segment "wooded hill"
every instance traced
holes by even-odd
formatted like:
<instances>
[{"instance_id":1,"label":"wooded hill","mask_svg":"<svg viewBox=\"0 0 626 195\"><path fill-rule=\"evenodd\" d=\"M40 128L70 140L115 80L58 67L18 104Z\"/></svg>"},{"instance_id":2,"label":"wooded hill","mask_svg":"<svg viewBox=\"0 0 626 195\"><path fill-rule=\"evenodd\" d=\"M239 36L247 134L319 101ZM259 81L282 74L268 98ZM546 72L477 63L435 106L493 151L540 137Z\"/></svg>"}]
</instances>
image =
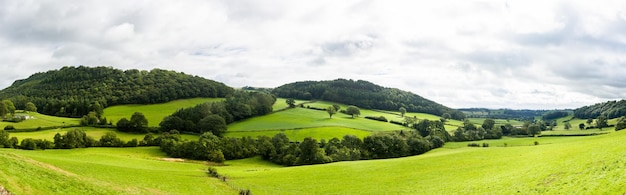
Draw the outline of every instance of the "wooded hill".
<instances>
[{"instance_id":1,"label":"wooded hill","mask_svg":"<svg viewBox=\"0 0 626 195\"><path fill-rule=\"evenodd\" d=\"M425 113L441 116L445 113L449 113L453 119L461 119L465 117L462 112L452 109L422 97L413 93L394 88L389 88L380 86L367 81L357 80L358 81L342 79L328 81L310 81L296 82L284 85L274 89L272 93L279 97L310 100L312 99L329 101L352 105L368 109L392 110L395 111L404 106L407 111Z\"/></svg>"},{"instance_id":2,"label":"wooded hill","mask_svg":"<svg viewBox=\"0 0 626 195\"><path fill-rule=\"evenodd\" d=\"M574 110L574 117L582 119L591 119L599 117L601 114L610 119L617 118L622 116L626 116L626 100L621 100L619 101L610 101L582 107Z\"/></svg>"},{"instance_id":3,"label":"wooded hill","mask_svg":"<svg viewBox=\"0 0 626 195\"><path fill-rule=\"evenodd\" d=\"M38 108L38 112L50 115L73 117L80 117L93 110L96 103L103 107L122 104L147 104L160 103L183 98L206 97L225 97L233 93L234 89L218 82L199 77L173 71L154 69L150 71L132 69L125 71L108 67L90 67L81 66L77 67L66 67L56 70L33 74L29 78L15 81L11 86L0 91L0 99L9 99L13 101L17 109L24 109L26 102L33 102Z\"/></svg>"}]
</instances>

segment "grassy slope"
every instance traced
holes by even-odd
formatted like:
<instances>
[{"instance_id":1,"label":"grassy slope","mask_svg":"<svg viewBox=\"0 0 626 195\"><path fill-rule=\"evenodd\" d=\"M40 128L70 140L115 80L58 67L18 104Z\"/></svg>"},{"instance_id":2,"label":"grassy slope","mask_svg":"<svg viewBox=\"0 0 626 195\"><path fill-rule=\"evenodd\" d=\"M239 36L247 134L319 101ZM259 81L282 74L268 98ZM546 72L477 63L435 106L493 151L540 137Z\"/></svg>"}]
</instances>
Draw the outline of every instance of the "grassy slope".
<instances>
[{"instance_id":1,"label":"grassy slope","mask_svg":"<svg viewBox=\"0 0 626 195\"><path fill-rule=\"evenodd\" d=\"M73 125L79 124L80 120L81 119L50 116L32 112L28 113L17 113L17 115L28 115L34 117L27 120L23 121L19 123L5 122L0 122L0 128L3 128L8 125L11 125L18 129L32 129L40 127L58 126Z\"/></svg>"},{"instance_id":2,"label":"grassy slope","mask_svg":"<svg viewBox=\"0 0 626 195\"><path fill-rule=\"evenodd\" d=\"M98 148L62 150L31 151L4 149L0 150L0 161L3 165L0 169L0 183L16 194L167 194L233 194L237 192L215 178L208 177L205 172L207 167L204 163L184 162L169 162L160 159L166 156L156 147L145 147L141 148Z\"/></svg>"},{"instance_id":3,"label":"grassy slope","mask_svg":"<svg viewBox=\"0 0 626 195\"><path fill-rule=\"evenodd\" d=\"M182 108L192 107L198 104L206 102L213 102L222 101L224 98L194 98L190 99L175 100L165 103L158 104L142 105L136 104L126 105L122 105L107 107L104 111L104 116L109 120L113 120L114 123L125 117L125 118L130 119L131 115L135 112L140 112L144 114L148 120L150 126L157 127L163 118Z\"/></svg>"},{"instance_id":4,"label":"grassy slope","mask_svg":"<svg viewBox=\"0 0 626 195\"><path fill-rule=\"evenodd\" d=\"M626 160L623 152L626 148L626 130L606 135L588 137L526 138L484 141L493 146L508 142L510 147L469 148L460 146L468 143L457 143L417 156L394 159L333 163L322 165L291 167L284 168L265 164L257 159L248 159L227 162L230 166L218 168L219 172L235 178L231 182L241 187L250 188L254 194L326 194L330 193L371 194L488 194L492 193L503 194L545 194L571 193L582 194L624 193L626 188ZM534 141L538 141L540 145L534 146Z\"/></svg>"}]
</instances>

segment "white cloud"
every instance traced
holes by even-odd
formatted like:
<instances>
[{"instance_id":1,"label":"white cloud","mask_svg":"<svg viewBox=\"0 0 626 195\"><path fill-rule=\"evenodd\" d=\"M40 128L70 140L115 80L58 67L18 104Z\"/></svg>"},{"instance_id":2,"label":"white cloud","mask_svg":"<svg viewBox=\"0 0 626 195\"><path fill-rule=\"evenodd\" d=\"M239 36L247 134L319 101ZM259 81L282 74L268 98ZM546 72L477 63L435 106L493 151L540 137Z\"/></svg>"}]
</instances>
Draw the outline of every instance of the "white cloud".
<instances>
[{"instance_id":1,"label":"white cloud","mask_svg":"<svg viewBox=\"0 0 626 195\"><path fill-rule=\"evenodd\" d=\"M381 85L408 90L451 107L572 108L626 96L626 81L622 75L626 70L626 60L623 56L626 45L626 1L549 1L533 2L517 0L507 1L456 1L448 0L431 2L413 1L352 0L346 1L255 1L251 0L173 1L30 1L10 0L0 2L0 68L6 71L0 82L0 87L7 87L16 79L24 78L33 73L69 65L110 66L125 69L131 68L148 69L156 68L171 69L220 81L232 86L248 85L274 87L294 81L345 78L368 80Z\"/></svg>"}]
</instances>

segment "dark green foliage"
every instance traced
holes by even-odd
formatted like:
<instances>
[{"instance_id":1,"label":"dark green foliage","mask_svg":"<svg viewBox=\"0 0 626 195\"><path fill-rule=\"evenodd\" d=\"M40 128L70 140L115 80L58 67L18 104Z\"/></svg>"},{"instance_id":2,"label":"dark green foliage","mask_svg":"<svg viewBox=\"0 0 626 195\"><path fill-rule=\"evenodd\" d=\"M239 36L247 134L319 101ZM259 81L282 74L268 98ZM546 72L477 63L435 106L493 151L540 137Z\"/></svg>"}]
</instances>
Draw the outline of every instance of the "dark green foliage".
<instances>
[{"instance_id":1,"label":"dark green foliage","mask_svg":"<svg viewBox=\"0 0 626 195\"><path fill-rule=\"evenodd\" d=\"M8 148L12 147L12 144L10 143L9 132L8 132L4 130L0 130L0 148Z\"/></svg>"},{"instance_id":2,"label":"dark green foliage","mask_svg":"<svg viewBox=\"0 0 626 195\"><path fill-rule=\"evenodd\" d=\"M479 147L481 146L477 143L470 143L469 142L468 147Z\"/></svg>"},{"instance_id":3,"label":"dark green foliage","mask_svg":"<svg viewBox=\"0 0 626 195\"><path fill-rule=\"evenodd\" d=\"M626 100L622 100L618 101L610 101L589 106L585 106L574 110L574 117L582 119L589 118L597 118L602 115L610 119L621 117L626 115Z\"/></svg>"},{"instance_id":4,"label":"dark green foliage","mask_svg":"<svg viewBox=\"0 0 626 195\"><path fill-rule=\"evenodd\" d=\"M199 129L200 133L209 132L210 132L215 135L221 137L223 133L225 133L227 129L226 123L224 119L220 116L215 114L210 114L212 115L207 116L198 122L197 127Z\"/></svg>"},{"instance_id":5,"label":"dark green foliage","mask_svg":"<svg viewBox=\"0 0 626 195\"><path fill-rule=\"evenodd\" d=\"M553 120L559 118L564 117L569 115L569 112L565 111L549 111L551 112L544 113L542 116L542 120L546 121Z\"/></svg>"},{"instance_id":6,"label":"dark green foliage","mask_svg":"<svg viewBox=\"0 0 626 195\"><path fill-rule=\"evenodd\" d=\"M396 110L400 107L404 107L407 111L433 114L440 116L445 113L449 113L453 119L461 119L466 118L462 112L449 108L412 93L393 88L385 88L366 81L358 80L359 81L341 79L330 81L311 81L297 82L284 85L274 89L272 93L280 97L302 99L317 99L353 105L368 109Z\"/></svg>"},{"instance_id":7,"label":"dark green foliage","mask_svg":"<svg viewBox=\"0 0 626 195\"><path fill-rule=\"evenodd\" d=\"M441 139L445 142L453 140L452 139L452 137L445 129L443 122L439 121L421 120L420 122L416 123L414 123L412 127L417 130L418 133L423 137L431 136L435 136Z\"/></svg>"},{"instance_id":8,"label":"dark green foliage","mask_svg":"<svg viewBox=\"0 0 626 195\"><path fill-rule=\"evenodd\" d=\"M335 107L333 106L328 106L330 107L326 108L326 112L329 114L329 118L332 118L332 114L333 116L337 111Z\"/></svg>"},{"instance_id":9,"label":"dark green foliage","mask_svg":"<svg viewBox=\"0 0 626 195\"><path fill-rule=\"evenodd\" d=\"M7 105L2 101L0 101L0 119L6 117L6 116L9 112Z\"/></svg>"},{"instance_id":10,"label":"dark green foliage","mask_svg":"<svg viewBox=\"0 0 626 195\"><path fill-rule=\"evenodd\" d=\"M256 92L237 92L222 102L207 103L199 104L191 108L186 108L179 110L167 117L159 124L162 130L167 131L176 129L180 131L187 132L201 133L207 131L212 131L215 135L220 135L226 130L221 126L207 128L206 124L200 124L201 120L209 116L212 116L208 120L221 120L216 117L220 117L224 120L225 124L229 124L235 121L241 120L255 116L265 115L272 112L272 106L276 100L272 95Z\"/></svg>"},{"instance_id":11,"label":"dark green foliage","mask_svg":"<svg viewBox=\"0 0 626 195\"><path fill-rule=\"evenodd\" d=\"M388 120L383 116L376 117L372 116L367 116L363 118L379 121L384 122L388 122Z\"/></svg>"},{"instance_id":12,"label":"dark green foliage","mask_svg":"<svg viewBox=\"0 0 626 195\"><path fill-rule=\"evenodd\" d=\"M580 131L581 130L585 129L585 124L584 123L580 123L579 126Z\"/></svg>"},{"instance_id":13,"label":"dark green foliage","mask_svg":"<svg viewBox=\"0 0 626 195\"><path fill-rule=\"evenodd\" d=\"M94 102L98 103L101 108L114 105L125 104L147 104L160 103L178 99L198 97L225 97L233 93L233 89L223 84L196 76L192 76L177 72L157 69L149 71L141 71L134 69L124 71L107 67L90 67L80 66L78 67L64 67L59 70L53 70L43 73L36 73L25 79L16 81L9 87L0 92L0 99L11 99L15 103L15 107L19 109L26 109L26 103L31 102L39 106L38 112L50 115L74 117L81 117L92 111L96 111L97 115L101 116L100 110Z\"/></svg>"},{"instance_id":14,"label":"dark green foliage","mask_svg":"<svg viewBox=\"0 0 626 195\"><path fill-rule=\"evenodd\" d=\"M25 105L25 106L24 110L28 112L37 112L37 108L35 104L31 102L27 102Z\"/></svg>"},{"instance_id":15,"label":"dark green foliage","mask_svg":"<svg viewBox=\"0 0 626 195\"><path fill-rule=\"evenodd\" d=\"M354 106L348 106L346 109L345 114L351 115L353 119L356 116L360 115L360 109L358 107Z\"/></svg>"},{"instance_id":16,"label":"dark green foliage","mask_svg":"<svg viewBox=\"0 0 626 195\"><path fill-rule=\"evenodd\" d=\"M5 108L6 108L6 110L5 114L15 114L16 107L12 101L8 99L5 99L1 101L4 105L5 106L0 105L1 106ZM2 117L5 115L0 115L0 117ZM2 111L0 111L0 114L2 114Z\"/></svg>"},{"instance_id":17,"label":"dark green foliage","mask_svg":"<svg viewBox=\"0 0 626 195\"><path fill-rule=\"evenodd\" d=\"M621 130L626 129L626 117L623 116L619 118L616 125L615 126L615 130L617 131Z\"/></svg>"},{"instance_id":18,"label":"dark green foliage","mask_svg":"<svg viewBox=\"0 0 626 195\"><path fill-rule=\"evenodd\" d=\"M4 128L4 130L13 130L16 128L12 125L6 125Z\"/></svg>"},{"instance_id":19,"label":"dark green foliage","mask_svg":"<svg viewBox=\"0 0 626 195\"><path fill-rule=\"evenodd\" d=\"M108 132L100 138L99 142L100 146L105 147L122 147L124 146L124 142L119 138L117 137L115 133L111 132Z\"/></svg>"},{"instance_id":20,"label":"dark green foliage","mask_svg":"<svg viewBox=\"0 0 626 195\"><path fill-rule=\"evenodd\" d=\"M60 149L64 149L83 148L95 146L96 144L94 139L86 135L84 131L76 129L68 131L63 135L62 135L58 133L54 136L54 148Z\"/></svg>"},{"instance_id":21,"label":"dark green foliage","mask_svg":"<svg viewBox=\"0 0 626 195\"><path fill-rule=\"evenodd\" d=\"M528 132L531 136L540 135L541 133L541 127L539 125L535 124L532 124L528 126Z\"/></svg>"},{"instance_id":22,"label":"dark green foliage","mask_svg":"<svg viewBox=\"0 0 626 195\"><path fill-rule=\"evenodd\" d=\"M607 120L608 119L604 116L599 116L596 121L596 127L602 129L602 128L607 127L609 126Z\"/></svg>"},{"instance_id":23,"label":"dark green foliage","mask_svg":"<svg viewBox=\"0 0 626 195\"><path fill-rule=\"evenodd\" d=\"M116 127L119 131L127 132L131 132L146 133L149 131L148 126L148 121L144 115L140 112L135 112L131 117L130 121L126 118L122 118L117 122Z\"/></svg>"},{"instance_id":24,"label":"dark green foliage","mask_svg":"<svg viewBox=\"0 0 626 195\"><path fill-rule=\"evenodd\" d=\"M295 102L296 101L292 98L288 98L286 101L286 102L290 108L294 108L296 107Z\"/></svg>"},{"instance_id":25,"label":"dark green foliage","mask_svg":"<svg viewBox=\"0 0 626 195\"><path fill-rule=\"evenodd\" d=\"M489 118L484 120L482 125L480 125L484 128L482 129L490 129L494 128L495 124L495 121L492 119Z\"/></svg>"}]
</instances>

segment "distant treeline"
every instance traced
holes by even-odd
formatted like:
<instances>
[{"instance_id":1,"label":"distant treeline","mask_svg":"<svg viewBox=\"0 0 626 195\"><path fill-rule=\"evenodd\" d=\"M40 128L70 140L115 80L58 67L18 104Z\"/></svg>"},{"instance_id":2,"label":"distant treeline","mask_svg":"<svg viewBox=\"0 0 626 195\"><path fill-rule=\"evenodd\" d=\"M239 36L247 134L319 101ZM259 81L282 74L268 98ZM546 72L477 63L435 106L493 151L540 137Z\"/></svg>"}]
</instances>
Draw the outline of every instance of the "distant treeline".
<instances>
[{"instance_id":1,"label":"distant treeline","mask_svg":"<svg viewBox=\"0 0 626 195\"><path fill-rule=\"evenodd\" d=\"M103 107L122 104L147 104L160 103L183 98L206 97L225 97L233 93L233 89L221 83L205 79L201 77L188 75L172 71L157 69L149 71L132 69L124 71L108 67L90 67L81 66L77 67L64 67L59 70L53 70L46 72L33 74L29 78L15 81L10 87L0 91L0 99L9 99L13 101L18 109L24 109L27 102L33 102L37 107L40 113L51 115L69 117L81 117L89 113L96 102Z\"/></svg>"},{"instance_id":2,"label":"distant treeline","mask_svg":"<svg viewBox=\"0 0 626 195\"><path fill-rule=\"evenodd\" d=\"M306 81L287 84L274 89L272 93L279 97L301 99L309 100L313 99L331 101L356 106L367 109L396 110L403 107L410 112L414 112L427 113L441 116L445 113L449 113L452 119L462 119L466 117L462 112L452 109L412 93L393 88L382 87L366 81L358 80L358 81L342 79L328 81Z\"/></svg>"},{"instance_id":3,"label":"distant treeline","mask_svg":"<svg viewBox=\"0 0 626 195\"><path fill-rule=\"evenodd\" d=\"M525 121L530 121L534 120L536 116L540 116L549 111L545 110L531 110L525 109L521 110L503 109L498 109L476 108L462 108L464 109L457 109L461 111L468 117L473 118L481 118L504 119L515 119Z\"/></svg>"},{"instance_id":4,"label":"distant treeline","mask_svg":"<svg viewBox=\"0 0 626 195\"><path fill-rule=\"evenodd\" d=\"M592 119L597 118L602 115L610 119L626 116L626 100L621 100L619 101L610 101L589 106L585 106L574 110L574 117L582 119Z\"/></svg>"}]
</instances>

